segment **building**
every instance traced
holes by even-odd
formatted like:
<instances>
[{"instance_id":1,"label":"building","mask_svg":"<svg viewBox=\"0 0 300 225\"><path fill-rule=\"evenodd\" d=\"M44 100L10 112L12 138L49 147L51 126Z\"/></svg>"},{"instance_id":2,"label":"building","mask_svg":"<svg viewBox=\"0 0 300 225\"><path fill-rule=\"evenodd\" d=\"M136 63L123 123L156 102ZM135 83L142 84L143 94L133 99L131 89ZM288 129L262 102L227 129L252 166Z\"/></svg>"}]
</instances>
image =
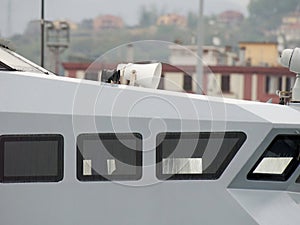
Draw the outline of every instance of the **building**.
<instances>
[{"instance_id":1,"label":"building","mask_svg":"<svg viewBox=\"0 0 300 225\"><path fill-rule=\"evenodd\" d=\"M227 47L207 46L203 46L203 50L202 59L204 66L226 65L229 66L235 65L238 59L237 54L231 51L231 48ZM183 71L190 66L191 68L195 68L198 59L197 54L197 45L184 45L186 46L178 45L169 45L170 52L169 63L179 68L184 68ZM164 75L165 82L164 83L164 89L176 91L182 91L182 88L189 92L195 92L197 88L197 84L194 82L196 74L195 69L189 69L187 73L183 75L179 73L170 73L166 72ZM209 86L215 85L215 80L209 77L207 81ZM212 90L211 88L207 88L207 90ZM211 92L208 94L212 94Z\"/></svg>"},{"instance_id":2,"label":"building","mask_svg":"<svg viewBox=\"0 0 300 225\"><path fill-rule=\"evenodd\" d=\"M122 19L123 18L117 17L119 16L107 15L102 15L100 16L99 16L93 20L93 27L94 31L99 31L109 29L119 29L124 27L124 23Z\"/></svg>"},{"instance_id":3,"label":"building","mask_svg":"<svg viewBox=\"0 0 300 225\"><path fill-rule=\"evenodd\" d=\"M277 30L277 34L284 37L285 41L287 42L300 41L300 11L298 10L295 11L287 15L282 18L282 22L280 26Z\"/></svg>"},{"instance_id":4,"label":"building","mask_svg":"<svg viewBox=\"0 0 300 225\"><path fill-rule=\"evenodd\" d=\"M223 23L229 25L236 25L241 23L244 19L244 15L240 12L232 10L228 10L219 14L217 17L218 22Z\"/></svg>"},{"instance_id":5,"label":"building","mask_svg":"<svg viewBox=\"0 0 300 225\"><path fill-rule=\"evenodd\" d=\"M166 26L174 25L182 27L185 27L187 25L187 21L186 17L182 16L178 14L172 13L173 14L169 14L161 16L157 19L157 25L168 25Z\"/></svg>"},{"instance_id":6,"label":"building","mask_svg":"<svg viewBox=\"0 0 300 225\"><path fill-rule=\"evenodd\" d=\"M279 60L278 48L277 43L273 42L241 42L240 41L239 46L242 51L244 63L248 65L255 66L268 66L272 67L275 66L279 66Z\"/></svg>"},{"instance_id":7,"label":"building","mask_svg":"<svg viewBox=\"0 0 300 225\"><path fill-rule=\"evenodd\" d=\"M265 45L248 43L241 43L241 51L239 59L236 53L232 52L230 48L223 47L207 46L203 46L203 59L204 63L203 70L203 93L212 96L221 96L229 98L241 99L266 102L271 99L274 103L278 103L279 99L275 92L278 90L290 90L295 82L295 74L291 72L286 68L280 67L277 62L277 51L274 57L267 57L267 52L274 54L273 44L266 43ZM197 58L195 46L180 46L175 44L170 46L171 55L170 53L169 63L164 63L162 77L159 88L167 90L193 93L197 90L196 77L196 66ZM93 80L99 80L99 73L96 68L91 69L89 63L62 63L65 70L65 75L70 77L83 78ZM260 49L262 56L256 52L258 46L265 46L267 49ZM251 59L251 65L242 61ZM110 65L110 69L115 68L117 65Z\"/></svg>"},{"instance_id":8,"label":"building","mask_svg":"<svg viewBox=\"0 0 300 225\"><path fill-rule=\"evenodd\" d=\"M275 103L279 102L278 96L276 94L276 90L290 90L295 82L295 74L291 72L286 68L280 67L266 67L232 66L210 66L204 68L203 87L203 93L212 96L221 96L231 98L265 102L271 99ZM164 64L161 82L158 88L168 90L189 92L193 93L193 88L196 70L196 66L184 66L176 67L168 64ZM63 63L66 76L83 79L99 80L99 73L92 70L86 70L91 65L88 63ZM171 83L169 77L173 76Z\"/></svg>"},{"instance_id":9,"label":"building","mask_svg":"<svg viewBox=\"0 0 300 225\"><path fill-rule=\"evenodd\" d=\"M203 46L203 62L208 65L233 65L237 62L238 57L236 53L232 52L230 47L205 46ZM197 46L195 45L178 45L174 44L169 46L170 52L169 63L173 65L196 65L197 61Z\"/></svg>"}]
</instances>

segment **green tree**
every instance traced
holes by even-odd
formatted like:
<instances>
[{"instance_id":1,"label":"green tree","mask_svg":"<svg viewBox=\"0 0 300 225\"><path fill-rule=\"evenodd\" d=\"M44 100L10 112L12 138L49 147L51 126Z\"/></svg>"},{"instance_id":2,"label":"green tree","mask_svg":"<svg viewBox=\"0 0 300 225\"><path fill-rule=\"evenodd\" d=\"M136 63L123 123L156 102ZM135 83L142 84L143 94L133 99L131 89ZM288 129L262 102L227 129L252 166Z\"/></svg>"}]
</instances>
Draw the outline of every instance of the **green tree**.
<instances>
[{"instance_id":1,"label":"green tree","mask_svg":"<svg viewBox=\"0 0 300 225\"><path fill-rule=\"evenodd\" d=\"M188 23L188 27L191 28L195 29L196 27L197 29L197 25L198 15L196 13L189 11L188 14L187 19Z\"/></svg>"},{"instance_id":2,"label":"green tree","mask_svg":"<svg viewBox=\"0 0 300 225\"><path fill-rule=\"evenodd\" d=\"M142 6L140 10L139 23L140 26L143 27L148 27L155 24L158 17L158 13L157 9L155 5L153 5L150 7Z\"/></svg>"},{"instance_id":3,"label":"green tree","mask_svg":"<svg viewBox=\"0 0 300 225\"><path fill-rule=\"evenodd\" d=\"M282 17L290 12L294 11L299 5L299 0L250 0L248 7L249 14L249 18L253 25L257 25L264 29L274 29L280 24Z\"/></svg>"}]
</instances>

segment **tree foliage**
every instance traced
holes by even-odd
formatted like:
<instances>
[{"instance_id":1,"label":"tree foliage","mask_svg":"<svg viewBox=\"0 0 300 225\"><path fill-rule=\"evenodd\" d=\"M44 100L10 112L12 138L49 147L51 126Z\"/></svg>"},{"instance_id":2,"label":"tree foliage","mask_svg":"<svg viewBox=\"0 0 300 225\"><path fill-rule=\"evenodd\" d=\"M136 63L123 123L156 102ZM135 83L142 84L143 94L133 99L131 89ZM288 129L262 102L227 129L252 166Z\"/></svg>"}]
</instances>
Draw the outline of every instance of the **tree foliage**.
<instances>
[{"instance_id":1,"label":"tree foliage","mask_svg":"<svg viewBox=\"0 0 300 225\"><path fill-rule=\"evenodd\" d=\"M276 28L277 25L280 24L282 17L290 12L294 11L298 7L300 6L299 0L250 0L248 7L249 14L249 18L253 23L261 26L266 29L272 29Z\"/></svg>"},{"instance_id":2,"label":"tree foliage","mask_svg":"<svg viewBox=\"0 0 300 225\"><path fill-rule=\"evenodd\" d=\"M142 6L140 10L139 23L140 26L143 27L148 27L155 24L158 17L158 11L155 5L153 5L150 7Z\"/></svg>"}]
</instances>

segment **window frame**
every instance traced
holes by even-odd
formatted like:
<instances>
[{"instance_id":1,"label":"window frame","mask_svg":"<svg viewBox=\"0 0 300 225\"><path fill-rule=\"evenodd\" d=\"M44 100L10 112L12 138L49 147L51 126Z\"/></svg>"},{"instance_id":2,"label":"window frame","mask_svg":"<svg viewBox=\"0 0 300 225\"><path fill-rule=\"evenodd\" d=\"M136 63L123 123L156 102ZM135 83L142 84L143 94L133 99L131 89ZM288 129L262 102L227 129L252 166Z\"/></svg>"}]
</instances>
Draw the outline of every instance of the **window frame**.
<instances>
[{"instance_id":1,"label":"window frame","mask_svg":"<svg viewBox=\"0 0 300 225\"><path fill-rule=\"evenodd\" d=\"M298 138L300 142L300 137L299 135L291 134L277 134L272 140L266 148L262 154L255 163L247 175L247 179L249 180L270 181L281 181L283 182L288 180L292 175L298 167L300 165L300 161L293 157L293 158L286 167L284 171L280 174L274 173L253 173L265 157L267 159L266 155L270 150L270 149L275 142L279 139L288 137L290 139L296 139Z\"/></svg>"},{"instance_id":2,"label":"window frame","mask_svg":"<svg viewBox=\"0 0 300 225\"><path fill-rule=\"evenodd\" d=\"M239 131L227 131L223 132L171 132L159 133L156 138L156 143L159 143L156 148L156 177L160 180L166 180L164 181L171 180L215 180L219 179L226 169L230 163L247 139L247 135L243 132ZM183 174L163 174L162 171L163 151L162 147L163 141L161 140L168 138L172 139L181 138L182 134L187 136L189 135L193 136L196 135L203 139L207 139L213 135L217 136L220 135L226 138L238 138L238 140L229 152L215 173Z\"/></svg>"},{"instance_id":3,"label":"window frame","mask_svg":"<svg viewBox=\"0 0 300 225\"><path fill-rule=\"evenodd\" d=\"M99 182L104 181L136 181L141 179L143 170L142 167L143 163L142 150L142 135L139 133L82 133L77 136L76 149L76 176L78 181L84 182L95 181ZM136 174L132 175L99 175L101 174L93 175L83 175L83 157L80 151L83 147L84 140L93 140L101 138L105 140L110 139L131 139L133 134L137 140L136 145L136 149L134 150L136 153L136 164L135 166L139 168Z\"/></svg>"},{"instance_id":4,"label":"window frame","mask_svg":"<svg viewBox=\"0 0 300 225\"><path fill-rule=\"evenodd\" d=\"M41 182L58 182L63 180L64 174L64 137L60 134L18 134L16 135L1 135L0 138L0 183L20 183ZM28 142L55 141L57 141L58 146L57 147L57 175L55 176L5 176L4 171L5 161L4 163L5 143L8 142L19 142L17 141Z\"/></svg>"}]
</instances>

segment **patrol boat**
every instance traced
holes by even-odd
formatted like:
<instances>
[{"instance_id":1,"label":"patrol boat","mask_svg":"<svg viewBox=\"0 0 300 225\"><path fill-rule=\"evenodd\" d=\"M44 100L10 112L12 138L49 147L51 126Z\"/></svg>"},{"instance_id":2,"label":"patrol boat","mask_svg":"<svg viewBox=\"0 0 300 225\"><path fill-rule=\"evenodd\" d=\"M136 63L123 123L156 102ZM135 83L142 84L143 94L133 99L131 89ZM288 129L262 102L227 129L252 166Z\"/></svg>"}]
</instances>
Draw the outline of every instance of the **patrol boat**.
<instances>
[{"instance_id":1,"label":"patrol boat","mask_svg":"<svg viewBox=\"0 0 300 225\"><path fill-rule=\"evenodd\" d=\"M151 63L146 65L120 64L114 71L102 71L104 82L88 81L57 76L2 46L0 50L0 214L1 224L10 225L130 225L141 224L145 225L220 224L267 225L300 224L300 173L299 160L300 138L299 74L291 94L280 93L285 105L245 101L152 89L157 86L161 70L161 63ZM284 51L282 62L293 71L299 72L300 48Z\"/></svg>"}]
</instances>

